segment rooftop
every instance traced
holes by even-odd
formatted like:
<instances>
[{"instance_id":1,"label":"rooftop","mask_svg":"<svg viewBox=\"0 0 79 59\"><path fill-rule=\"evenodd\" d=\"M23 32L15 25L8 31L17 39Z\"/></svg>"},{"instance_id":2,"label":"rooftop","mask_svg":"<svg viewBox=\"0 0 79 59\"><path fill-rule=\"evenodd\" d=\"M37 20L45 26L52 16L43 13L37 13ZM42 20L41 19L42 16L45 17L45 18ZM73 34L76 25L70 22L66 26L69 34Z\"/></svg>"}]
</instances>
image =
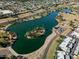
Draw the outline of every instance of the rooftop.
<instances>
[{"instance_id":1,"label":"rooftop","mask_svg":"<svg viewBox=\"0 0 79 59\"><path fill-rule=\"evenodd\" d=\"M72 39L71 37L68 37L64 39L64 40L60 45L61 49L65 51L67 51L67 46Z\"/></svg>"},{"instance_id":2,"label":"rooftop","mask_svg":"<svg viewBox=\"0 0 79 59\"><path fill-rule=\"evenodd\" d=\"M61 51L57 51L58 55L57 53L57 59L64 59L65 52Z\"/></svg>"},{"instance_id":3,"label":"rooftop","mask_svg":"<svg viewBox=\"0 0 79 59\"><path fill-rule=\"evenodd\" d=\"M7 14L14 13L12 11L8 10L1 10L0 8L0 14Z\"/></svg>"}]
</instances>

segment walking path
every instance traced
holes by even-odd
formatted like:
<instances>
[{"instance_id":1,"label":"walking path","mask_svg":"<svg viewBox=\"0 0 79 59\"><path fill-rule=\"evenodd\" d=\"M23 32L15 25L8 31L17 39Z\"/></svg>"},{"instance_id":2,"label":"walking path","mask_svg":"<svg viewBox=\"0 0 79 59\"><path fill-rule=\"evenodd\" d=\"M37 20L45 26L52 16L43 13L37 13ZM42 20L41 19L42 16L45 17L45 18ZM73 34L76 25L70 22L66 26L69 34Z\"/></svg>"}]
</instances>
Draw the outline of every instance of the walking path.
<instances>
[{"instance_id":1,"label":"walking path","mask_svg":"<svg viewBox=\"0 0 79 59\"><path fill-rule=\"evenodd\" d=\"M16 56L20 55L16 53L11 47L12 46L8 47L7 47L12 54Z\"/></svg>"},{"instance_id":2,"label":"walking path","mask_svg":"<svg viewBox=\"0 0 79 59\"><path fill-rule=\"evenodd\" d=\"M46 54L46 57L43 59L54 59L56 55L55 52L56 54L56 49L58 45L57 40L59 40L60 37L56 37L55 40L52 41Z\"/></svg>"},{"instance_id":3,"label":"walking path","mask_svg":"<svg viewBox=\"0 0 79 59\"><path fill-rule=\"evenodd\" d=\"M8 27L12 25L13 24L8 24L4 29L6 30Z\"/></svg>"},{"instance_id":4,"label":"walking path","mask_svg":"<svg viewBox=\"0 0 79 59\"><path fill-rule=\"evenodd\" d=\"M54 38L55 40L56 34L53 30L53 33L48 36L43 46L36 51L33 52L28 54L24 54L24 55L16 53L11 47L8 47L8 48L11 52L13 54L16 56L21 55L26 57L30 59L34 59L41 58L43 57L47 49L53 40Z\"/></svg>"}]
</instances>

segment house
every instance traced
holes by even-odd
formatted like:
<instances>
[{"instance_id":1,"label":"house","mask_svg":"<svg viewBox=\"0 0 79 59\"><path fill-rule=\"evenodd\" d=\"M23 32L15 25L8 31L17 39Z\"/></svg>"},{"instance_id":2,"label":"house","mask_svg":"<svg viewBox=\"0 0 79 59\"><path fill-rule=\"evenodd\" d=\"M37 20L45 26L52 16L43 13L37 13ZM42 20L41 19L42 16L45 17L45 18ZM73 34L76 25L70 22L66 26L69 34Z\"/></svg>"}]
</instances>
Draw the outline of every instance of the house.
<instances>
[{"instance_id":1,"label":"house","mask_svg":"<svg viewBox=\"0 0 79 59\"><path fill-rule=\"evenodd\" d=\"M79 38L79 33L78 33L75 31L74 31L69 35L73 37L74 36L76 36L76 38Z\"/></svg>"},{"instance_id":2,"label":"house","mask_svg":"<svg viewBox=\"0 0 79 59\"><path fill-rule=\"evenodd\" d=\"M0 18L5 18L10 16L14 14L12 11L8 10L1 10L0 8Z\"/></svg>"},{"instance_id":3,"label":"house","mask_svg":"<svg viewBox=\"0 0 79 59\"><path fill-rule=\"evenodd\" d=\"M65 52L61 51L57 51L57 59L64 59Z\"/></svg>"},{"instance_id":4,"label":"house","mask_svg":"<svg viewBox=\"0 0 79 59\"><path fill-rule=\"evenodd\" d=\"M71 37L68 37L64 39L64 40L59 46L62 50L66 52L68 49L67 45L69 44L72 39Z\"/></svg>"},{"instance_id":5,"label":"house","mask_svg":"<svg viewBox=\"0 0 79 59\"><path fill-rule=\"evenodd\" d=\"M69 35L73 37L74 36L76 36L76 38L79 38L79 28L77 28Z\"/></svg>"},{"instance_id":6,"label":"house","mask_svg":"<svg viewBox=\"0 0 79 59\"><path fill-rule=\"evenodd\" d=\"M74 55L78 55L79 51L79 42L74 52Z\"/></svg>"},{"instance_id":7,"label":"house","mask_svg":"<svg viewBox=\"0 0 79 59\"><path fill-rule=\"evenodd\" d=\"M61 59L70 59L71 58L72 59L74 57L72 56L77 56L79 52L79 28L77 28L73 31L71 31L73 32L68 35L70 36L67 36L64 40L59 46L62 50L60 51L62 52L58 51L57 56L60 56L56 58ZM62 53L63 51L64 53L65 54Z\"/></svg>"},{"instance_id":8,"label":"house","mask_svg":"<svg viewBox=\"0 0 79 59\"><path fill-rule=\"evenodd\" d=\"M9 10L1 10L0 8L0 15L12 14L13 12Z\"/></svg>"}]
</instances>

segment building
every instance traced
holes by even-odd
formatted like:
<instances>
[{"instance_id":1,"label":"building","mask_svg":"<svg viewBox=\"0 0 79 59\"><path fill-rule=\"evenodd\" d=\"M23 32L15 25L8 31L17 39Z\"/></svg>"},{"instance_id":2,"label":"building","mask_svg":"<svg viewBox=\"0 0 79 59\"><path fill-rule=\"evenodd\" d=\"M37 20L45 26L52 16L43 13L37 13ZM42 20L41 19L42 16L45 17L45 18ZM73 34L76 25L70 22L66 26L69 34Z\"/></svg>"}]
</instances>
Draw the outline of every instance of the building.
<instances>
[{"instance_id":1,"label":"building","mask_svg":"<svg viewBox=\"0 0 79 59\"><path fill-rule=\"evenodd\" d=\"M61 49L61 51L57 51L57 59L73 59L75 57L73 56L78 56L79 50L79 28L77 28L73 31L71 31L73 32L69 34L59 46Z\"/></svg>"},{"instance_id":2,"label":"building","mask_svg":"<svg viewBox=\"0 0 79 59\"><path fill-rule=\"evenodd\" d=\"M8 10L1 10L0 8L0 15L10 14L14 13L12 11Z\"/></svg>"},{"instance_id":3,"label":"building","mask_svg":"<svg viewBox=\"0 0 79 59\"><path fill-rule=\"evenodd\" d=\"M61 51L57 51L57 59L64 59L65 52Z\"/></svg>"},{"instance_id":4,"label":"building","mask_svg":"<svg viewBox=\"0 0 79 59\"><path fill-rule=\"evenodd\" d=\"M70 59L70 56L68 55L63 51L57 51L57 59Z\"/></svg>"},{"instance_id":5,"label":"building","mask_svg":"<svg viewBox=\"0 0 79 59\"><path fill-rule=\"evenodd\" d=\"M78 55L79 51L79 43L78 43L76 48L74 52L74 55Z\"/></svg>"},{"instance_id":6,"label":"building","mask_svg":"<svg viewBox=\"0 0 79 59\"><path fill-rule=\"evenodd\" d=\"M10 16L14 13L12 11L8 10L1 10L0 8L0 18L5 18Z\"/></svg>"},{"instance_id":7,"label":"building","mask_svg":"<svg viewBox=\"0 0 79 59\"><path fill-rule=\"evenodd\" d=\"M64 39L64 40L59 46L62 50L66 52L68 49L68 47L67 47L70 42L72 39L71 37L68 37Z\"/></svg>"}]
</instances>

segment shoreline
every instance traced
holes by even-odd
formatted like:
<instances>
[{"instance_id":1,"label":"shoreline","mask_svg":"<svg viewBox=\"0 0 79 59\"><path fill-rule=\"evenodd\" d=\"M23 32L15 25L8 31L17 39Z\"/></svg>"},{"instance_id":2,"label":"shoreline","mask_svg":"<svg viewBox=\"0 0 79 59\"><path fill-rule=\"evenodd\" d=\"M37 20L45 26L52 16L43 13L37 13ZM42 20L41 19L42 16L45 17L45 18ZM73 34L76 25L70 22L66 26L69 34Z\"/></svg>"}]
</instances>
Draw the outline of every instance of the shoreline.
<instances>
[{"instance_id":1,"label":"shoreline","mask_svg":"<svg viewBox=\"0 0 79 59\"><path fill-rule=\"evenodd\" d=\"M3 29L7 30L8 27L12 25L13 24L9 24Z\"/></svg>"},{"instance_id":2,"label":"shoreline","mask_svg":"<svg viewBox=\"0 0 79 59\"><path fill-rule=\"evenodd\" d=\"M47 47L46 48L43 48L46 43L46 46L51 43L48 43L49 39L54 40L51 37L53 37L54 38L55 37L55 34L52 33L52 34L50 34L49 36L47 36L47 38L46 38L45 43L38 49L37 50L31 53L28 53L28 54L19 54L13 50L10 46L8 49L11 51L12 54L15 54L16 56L21 55L26 57L32 56L32 54L34 54L39 51L39 54L40 54L45 51L45 50ZM40 53L40 51L39 50L42 49L43 51ZM56 26L60 24L57 24ZM55 31L53 30L53 32ZM48 39L48 42L47 39ZM59 16L57 15L57 16ZM49 37L49 36L51 36ZM56 20L57 20L57 19ZM58 22L58 21L57 21ZM54 29L54 28L53 28ZM51 42L51 41L50 41ZM48 43L48 44L47 43ZM43 50L44 49L44 50Z\"/></svg>"},{"instance_id":3,"label":"shoreline","mask_svg":"<svg viewBox=\"0 0 79 59\"><path fill-rule=\"evenodd\" d=\"M37 55L38 54L39 57L39 54L43 53L45 51L46 48L44 48L44 51L42 47L44 47L44 44L46 44L46 46L49 45L47 44L50 41L46 39L50 39L53 40L53 39L50 38L56 34L52 35L53 33L48 36L47 36L47 38L46 38L45 43L43 44L42 47L39 48L39 49L37 49L37 50L31 53L28 54L19 54L15 52L11 47L8 47L9 51L13 54L17 56L20 55L27 57L27 56L30 57L29 59L34 57L30 57L30 56L32 56L33 53ZM42 49L43 51L38 51ZM8 28L10 25L9 25L6 28ZM36 53L36 52L39 52L39 53ZM34 20L33 18L32 20ZM28 22L29 20L27 20ZM57 19L56 20L57 20ZM11 25L12 25L12 24ZM57 25L56 26L57 26ZM49 37L50 36L50 37ZM49 37L49 38L48 37ZM50 42L51 42L51 41ZM43 55L43 54L42 55Z\"/></svg>"},{"instance_id":4,"label":"shoreline","mask_svg":"<svg viewBox=\"0 0 79 59\"><path fill-rule=\"evenodd\" d=\"M55 40L52 38L56 37L56 34L54 30L53 31L49 36L48 35L43 45L38 49L31 53L25 54L19 54L14 50L10 47L8 48L11 52L13 54L16 56L21 55L22 56L29 57L29 59L31 59L30 55L31 56L35 56L38 54L38 56L41 55L43 55L42 51L43 52L45 53L45 51L52 40ZM57 23L57 25L58 25L58 24ZM50 40L49 41L49 39L50 39ZM34 57L32 57L32 58L33 58Z\"/></svg>"},{"instance_id":5,"label":"shoreline","mask_svg":"<svg viewBox=\"0 0 79 59\"><path fill-rule=\"evenodd\" d=\"M48 45L48 44L50 44L51 40L53 40L54 37L56 37L56 34L53 30L53 33L49 35L46 39L45 43L43 44L43 46L40 47L39 49L33 52L28 54L19 54L16 52L11 47L8 47L9 51L16 56L21 55L27 57L33 56L35 53L38 54L39 57L39 54L41 54L42 52L44 52ZM49 40L49 39L51 39ZM39 53L39 54L38 53Z\"/></svg>"}]
</instances>

